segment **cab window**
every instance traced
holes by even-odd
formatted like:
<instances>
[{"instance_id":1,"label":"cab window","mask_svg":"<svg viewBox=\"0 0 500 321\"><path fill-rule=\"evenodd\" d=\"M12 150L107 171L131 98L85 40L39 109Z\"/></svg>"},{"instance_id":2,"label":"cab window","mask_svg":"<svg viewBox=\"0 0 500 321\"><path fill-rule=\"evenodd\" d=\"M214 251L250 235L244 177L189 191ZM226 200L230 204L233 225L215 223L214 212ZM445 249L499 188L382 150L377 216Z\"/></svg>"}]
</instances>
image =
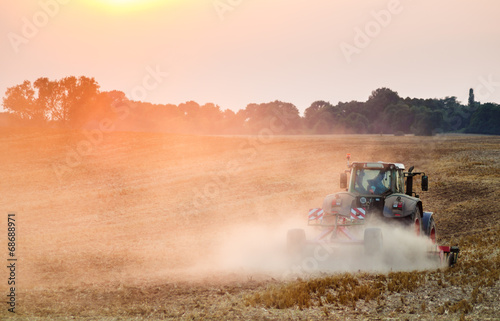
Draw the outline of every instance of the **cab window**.
<instances>
[{"instance_id":1,"label":"cab window","mask_svg":"<svg viewBox=\"0 0 500 321\"><path fill-rule=\"evenodd\" d=\"M404 193L404 176L402 172L396 170L395 173L395 192L398 193Z\"/></svg>"},{"instance_id":2,"label":"cab window","mask_svg":"<svg viewBox=\"0 0 500 321\"><path fill-rule=\"evenodd\" d=\"M392 171L383 169L356 169L355 174L354 184L354 188L355 192L362 194L374 194L379 195L391 189L392 175Z\"/></svg>"}]
</instances>

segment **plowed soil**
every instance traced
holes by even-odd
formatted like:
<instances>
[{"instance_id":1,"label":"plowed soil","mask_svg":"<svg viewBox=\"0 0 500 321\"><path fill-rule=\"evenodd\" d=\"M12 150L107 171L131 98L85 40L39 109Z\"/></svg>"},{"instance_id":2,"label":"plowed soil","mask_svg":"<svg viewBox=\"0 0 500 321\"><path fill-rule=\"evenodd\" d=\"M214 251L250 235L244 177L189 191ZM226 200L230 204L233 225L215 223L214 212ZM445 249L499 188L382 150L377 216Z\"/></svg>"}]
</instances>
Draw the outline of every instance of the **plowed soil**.
<instances>
[{"instance_id":1,"label":"plowed soil","mask_svg":"<svg viewBox=\"0 0 500 321\"><path fill-rule=\"evenodd\" d=\"M487 136L396 137L388 136L188 136L153 133L110 133L61 130L2 129L0 133L1 203L3 212L0 227L0 237L7 239L7 213L16 213L17 237L16 314L9 313L7 303L0 309L0 318L39 320L67 319L106 320L177 319L231 319L304 320L319 319L348 320L459 320L498 320L500 309L499 257L500 205L500 138ZM333 272L318 271L310 275L289 273L284 258L284 242L287 228L305 226L308 208L321 207L323 196L339 191L339 173L345 170L345 154L350 152L354 161L397 161L429 175L429 192L419 192L425 210L434 212L440 244L461 246L459 263L455 267L412 271L411 265L400 271L385 272L348 268ZM333 276L345 277L347 272L362 285L380 280L381 292L374 300L353 298L348 303L329 298L342 293L326 285L325 293L310 288L310 281ZM290 306L276 305L274 299L287 296L288 287L303 283L311 297L307 306L292 300ZM407 276L399 273L414 273L420 281L396 291L390 287L393 281ZM0 269L0 292L7 296L8 269ZM7 263L6 245L1 259ZM276 298L261 299L272 293Z\"/></svg>"}]
</instances>

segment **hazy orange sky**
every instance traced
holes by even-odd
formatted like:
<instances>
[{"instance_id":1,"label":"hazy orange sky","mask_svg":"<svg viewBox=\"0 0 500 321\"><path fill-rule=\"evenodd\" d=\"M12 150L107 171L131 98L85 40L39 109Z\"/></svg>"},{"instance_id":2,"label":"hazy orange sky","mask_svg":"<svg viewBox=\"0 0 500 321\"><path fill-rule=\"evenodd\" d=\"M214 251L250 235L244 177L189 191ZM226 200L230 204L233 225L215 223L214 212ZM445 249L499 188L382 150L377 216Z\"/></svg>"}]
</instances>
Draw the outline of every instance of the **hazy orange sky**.
<instances>
[{"instance_id":1,"label":"hazy orange sky","mask_svg":"<svg viewBox=\"0 0 500 321\"><path fill-rule=\"evenodd\" d=\"M178 103L194 100L201 104L213 102L225 109L242 110L247 104L281 100L293 103L303 112L314 100L325 100L335 104L339 101L366 100L373 89L388 87L398 92L402 97L439 98L454 96L466 104L469 88L475 88L477 101L500 103L500 0L471 1L461 0L430 1L426 0L373 0L369 1L337 0L302 1L298 0L85 0L46 0L9 2L4 0L0 3L1 59L0 93L3 98L6 88L40 77L59 79L69 75L94 77L104 90L122 90L130 98L138 97L154 103Z\"/></svg>"}]
</instances>

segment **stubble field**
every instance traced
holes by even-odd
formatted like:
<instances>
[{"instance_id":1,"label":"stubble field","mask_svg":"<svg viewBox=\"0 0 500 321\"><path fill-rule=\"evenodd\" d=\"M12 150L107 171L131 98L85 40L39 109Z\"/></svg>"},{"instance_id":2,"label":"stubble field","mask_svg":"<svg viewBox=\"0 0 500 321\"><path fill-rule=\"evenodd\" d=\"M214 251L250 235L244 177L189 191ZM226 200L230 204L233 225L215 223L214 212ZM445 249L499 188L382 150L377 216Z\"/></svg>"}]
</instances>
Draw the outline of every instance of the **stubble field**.
<instances>
[{"instance_id":1,"label":"stubble field","mask_svg":"<svg viewBox=\"0 0 500 321\"><path fill-rule=\"evenodd\" d=\"M7 263L7 212L16 212L17 236L16 314L9 313L7 303L0 309L0 318L39 320L68 319L138 320L143 319L228 319L309 320L313 319L422 320L498 320L500 301L500 137L483 136L394 137L386 136L188 136L153 133L106 133L57 130L1 129L0 135L1 200L3 215L0 234L5 245L0 257ZM460 262L453 268L415 271L409 266L399 270L375 271L347 265L336 271L315 271L311 273L291 273L284 256L284 244L287 228L305 226L308 208L321 207L323 197L338 190L339 173L345 170L345 153L360 161L395 161L426 172L430 181L429 191L420 193L426 211L435 211L439 243L461 245ZM4 267L0 272L1 294L8 295L8 270Z\"/></svg>"}]
</instances>

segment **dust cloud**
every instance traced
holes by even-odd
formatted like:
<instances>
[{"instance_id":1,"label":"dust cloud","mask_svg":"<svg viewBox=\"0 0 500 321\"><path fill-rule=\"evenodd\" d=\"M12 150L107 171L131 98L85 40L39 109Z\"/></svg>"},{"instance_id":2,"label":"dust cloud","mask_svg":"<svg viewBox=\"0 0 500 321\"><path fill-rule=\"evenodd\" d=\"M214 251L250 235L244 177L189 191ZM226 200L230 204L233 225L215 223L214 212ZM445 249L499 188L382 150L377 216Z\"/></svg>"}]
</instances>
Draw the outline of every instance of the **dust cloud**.
<instances>
[{"instance_id":1,"label":"dust cloud","mask_svg":"<svg viewBox=\"0 0 500 321\"><path fill-rule=\"evenodd\" d=\"M440 267L439 255L428 253L435 248L426 237L416 236L413 232L394 225L376 225L382 229L383 247L381 253L366 253L363 243L363 227L358 227L359 231L351 230L362 241L357 244L314 243L312 240L322 232L317 227L307 227L307 218L302 219L294 217L273 222L255 222L249 221L239 224L232 223L210 226L206 225L174 232L175 227L163 234L148 238L117 242L118 238L110 232L98 234L99 242L107 245L94 248L72 241L72 250L54 254L49 257L41 253L37 256L29 257L30 265L27 274L31 275L30 283L39 286L46 284L76 285L111 284L157 284L167 282L202 282L219 280L223 282L253 279L267 280L269 279L286 280L298 277L307 278L331 273L354 272L382 272L433 269ZM296 228L305 228L308 242L299 258L289 255L286 244L287 230Z\"/></svg>"},{"instance_id":2,"label":"dust cloud","mask_svg":"<svg viewBox=\"0 0 500 321\"><path fill-rule=\"evenodd\" d=\"M439 268L441 264L436 248L427 238L415 235L412 231L392 225L376 225L382 229L383 241L383 250L379 253L367 253L364 248L363 243L355 244L350 243L342 244L324 243L320 244L311 242L307 244L300 258L292 257L287 253L286 242L286 234L289 229L305 226L306 221L294 219L274 225L251 224L235 225L230 228L226 228L226 233L217 240L209 255L202 257L191 266L184 269L182 274L179 270L165 270L165 275L174 276L183 279L199 279L224 275L234 278L272 278L284 280L297 277L304 278L323 275L327 273L356 272L381 272L422 270ZM321 232L311 227L307 228L307 240L310 241ZM362 241L362 227L359 234Z\"/></svg>"}]
</instances>

